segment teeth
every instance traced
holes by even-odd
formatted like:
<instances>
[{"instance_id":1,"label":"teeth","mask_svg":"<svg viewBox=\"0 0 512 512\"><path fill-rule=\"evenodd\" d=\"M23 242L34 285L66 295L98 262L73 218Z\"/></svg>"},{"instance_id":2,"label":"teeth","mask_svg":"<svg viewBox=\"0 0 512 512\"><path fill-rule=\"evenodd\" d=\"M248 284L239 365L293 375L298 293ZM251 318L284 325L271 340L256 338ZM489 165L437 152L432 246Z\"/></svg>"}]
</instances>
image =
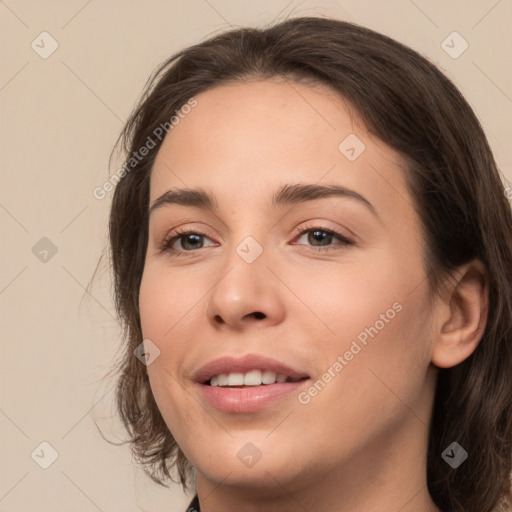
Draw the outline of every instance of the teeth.
<instances>
[{"instance_id":1,"label":"teeth","mask_svg":"<svg viewBox=\"0 0 512 512\"><path fill-rule=\"evenodd\" d=\"M219 387L230 386L258 386L263 384L265 385L277 383L292 382L292 379L283 374L278 374L275 372L268 370L263 371L259 370L252 370L244 374L240 373L221 374L212 377L210 381L210 385Z\"/></svg>"},{"instance_id":2,"label":"teeth","mask_svg":"<svg viewBox=\"0 0 512 512\"><path fill-rule=\"evenodd\" d=\"M240 373L230 373L228 376L228 386L239 386L244 384L244 374Z\"/></svg>"},{"instance_id":3,"label":"teeth","mask_svg":"<svg viewBox=\"0 0 512 512\"><path fill-rule=\"evenodd\" d=\"M260 381L264 384L271 384L277 381L276 380L277 375L275 372L271 371L264 371L262 375L262 381Z\"/></svg>"},{"instance_id":4,"label":"teeth","mask_svg":"<svg viewBox=\"0 0 512 512\"><path fill-rule=\"evenodd\" d=\"M261 384L262 382L262 372L259 370L254 370L249 372L244 375L244 385L249 386L256 386Z\"/></svg>"}]
</instances>

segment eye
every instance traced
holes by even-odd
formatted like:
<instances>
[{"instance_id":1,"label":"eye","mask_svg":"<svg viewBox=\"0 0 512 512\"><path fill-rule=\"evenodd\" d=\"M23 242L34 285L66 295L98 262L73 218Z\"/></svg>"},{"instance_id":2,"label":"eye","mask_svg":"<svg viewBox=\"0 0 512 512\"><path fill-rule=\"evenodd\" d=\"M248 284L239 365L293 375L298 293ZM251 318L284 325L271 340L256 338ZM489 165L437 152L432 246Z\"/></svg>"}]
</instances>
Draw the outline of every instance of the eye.
<instances>
[{"instance_id":1,"label":"eye","mask_svg":"<svg viewBox=\"0 0 512 512\"><path fill-rule=\"evenodd\" d=\"M197 249L201 249L201 242L204 238L208 238L205 234L191 230L176 230L169 236L164 239L159 246L160 251L178 255L188 252L192 252ZM174 246L177 241L181 241L182 248L175 248Z\"/></svg>"},{"instance_id":2,"label":"eye","mask_svg":"<svg viewBox=\"0 0 512 512\"><path fill-rule=\"evenodd\" d=\"M337 239L341 241L341 246L351 245L354 243L349 238L335 230L326 228L319 226L306 226L298 229L299 240L305 237L307 242L308 243L319 251L331 250L332 243L333 239ZM333 250L338 248L334 245Z\"/></svg>"},{"instance_id":3,"label":"eye","mask_svg":"<svg viewBox=\"0 0 512 512\"><path fill-rule=\"evenodd\" d=\"M326 228L319 226L302 226L296 233L295 239L301 239L307 235L306 242L310 244L312 249L317 252L327 252L325 251L340 249L354 243L349 238L335 230ZM206 235L200 232L191 230L176 230L163 240L159 245L159 250L177 256L181 256L195 252L199 249L203 248L204 239L209 239ZM178 241L181 243L181 248L174 247ZM332 243L336 238L340 243L333 245ZM305 244L295 242L291 245L303 245ZM214 242L211 246L215 246Z\"/></svg>"}]
</instances>

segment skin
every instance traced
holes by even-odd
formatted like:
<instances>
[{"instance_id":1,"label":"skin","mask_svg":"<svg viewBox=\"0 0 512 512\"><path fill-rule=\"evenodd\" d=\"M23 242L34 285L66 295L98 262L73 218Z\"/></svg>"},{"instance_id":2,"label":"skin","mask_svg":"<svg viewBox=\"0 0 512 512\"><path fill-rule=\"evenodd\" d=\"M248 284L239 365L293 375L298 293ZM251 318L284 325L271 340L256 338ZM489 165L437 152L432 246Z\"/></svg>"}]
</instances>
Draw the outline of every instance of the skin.
<instances>
[{"instance_id":1,"label":"skin","mask_svg":"<svg viewBox=\"0 0 512 512\"><path fill-rule=\"evenodd\" d=\"M430 301L424 268L421 226L404 179L404 168L397 153L369 134L355 110L327 86L297 83L275 78L218 86L197 96L198 105L164 138L151 175L150 204L172 187L200 187L216 195L219 206L212 211L175 204L156 209L150 216L146 261L140 291L140 312L143 332L162 352L148 368L151 388L165 422L197 472L197 488L202 511L308 511L423 512L438 511L426 488L427 437L438 367L453 367L473 353L484 331L487 311L487 281L478 260L458 269L441 296ZM364 329L374 325L397 301L403 308L305 405L293 394L254 414L223 413L202 400L190 378L204 363L223 355L265 354L306 372L311 378L304 390L324 375ZM268 206L273 193L283 184L300 183L343 185L358 192L374 206L379 218L359 201L335 196L272 209ZM190 247L185 236L173 244L182 257L158 250L159 242L177 228L196 230L206 236ZM333 229L353 238L348 246L336 238L323 243L293 230L303 227ZM355 134L367 147L355 161L349 161L337 147L350 134ZM261 245L263 253L249 265L235 249L249 235ZM250 441L261 451L261 459L250 468L242 464L236 453Z\"/></svg>"}]
</instances>

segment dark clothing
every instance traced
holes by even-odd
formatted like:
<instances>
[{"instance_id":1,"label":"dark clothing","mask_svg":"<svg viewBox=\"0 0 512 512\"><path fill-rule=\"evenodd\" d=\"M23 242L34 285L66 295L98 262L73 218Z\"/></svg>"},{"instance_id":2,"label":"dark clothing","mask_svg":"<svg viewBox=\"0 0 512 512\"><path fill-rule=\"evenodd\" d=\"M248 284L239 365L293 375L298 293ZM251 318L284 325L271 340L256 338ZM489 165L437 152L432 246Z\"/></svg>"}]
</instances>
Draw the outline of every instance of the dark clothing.
<instances>
[{"instance_id":1,"label":"dark clothing","mask_svg":"<svg viewBox=\"0 0 512 512\"><path fill-rule=\"evenodd\" d=\"M200 512L200 508L199 503L198 496L196 495L189 505L186 511L187 512Z\"/></svg>"}]
</instances>

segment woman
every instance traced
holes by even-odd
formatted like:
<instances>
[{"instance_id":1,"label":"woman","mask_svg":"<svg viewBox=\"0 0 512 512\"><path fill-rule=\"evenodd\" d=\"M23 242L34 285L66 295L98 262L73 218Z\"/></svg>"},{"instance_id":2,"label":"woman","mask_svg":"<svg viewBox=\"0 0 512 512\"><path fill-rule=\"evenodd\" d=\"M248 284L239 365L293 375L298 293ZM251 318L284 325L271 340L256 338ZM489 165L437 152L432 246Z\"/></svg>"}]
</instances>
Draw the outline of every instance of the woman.
<instances>
[{"instance_id":1,"label":"woman","mask_svg":"<svg viewBox=\"0 0 512 512\"><path fill-rule=\"evenodd\" d=\"M117 391L118 408L136 455L154 480L164 485L174 467L184 488L198 489L188 510L216 511L466 511L510 510L512 457L512 280L512 215L494 159L474 113L452 83L422 56L389 38L359 26L333 19L294 18L263 30L246 28L229 31L177 53L158 69L122 134L127 156L112 203L110 229L116 304L125 327L126 342Z\"/></svg>"}]
</instances>

